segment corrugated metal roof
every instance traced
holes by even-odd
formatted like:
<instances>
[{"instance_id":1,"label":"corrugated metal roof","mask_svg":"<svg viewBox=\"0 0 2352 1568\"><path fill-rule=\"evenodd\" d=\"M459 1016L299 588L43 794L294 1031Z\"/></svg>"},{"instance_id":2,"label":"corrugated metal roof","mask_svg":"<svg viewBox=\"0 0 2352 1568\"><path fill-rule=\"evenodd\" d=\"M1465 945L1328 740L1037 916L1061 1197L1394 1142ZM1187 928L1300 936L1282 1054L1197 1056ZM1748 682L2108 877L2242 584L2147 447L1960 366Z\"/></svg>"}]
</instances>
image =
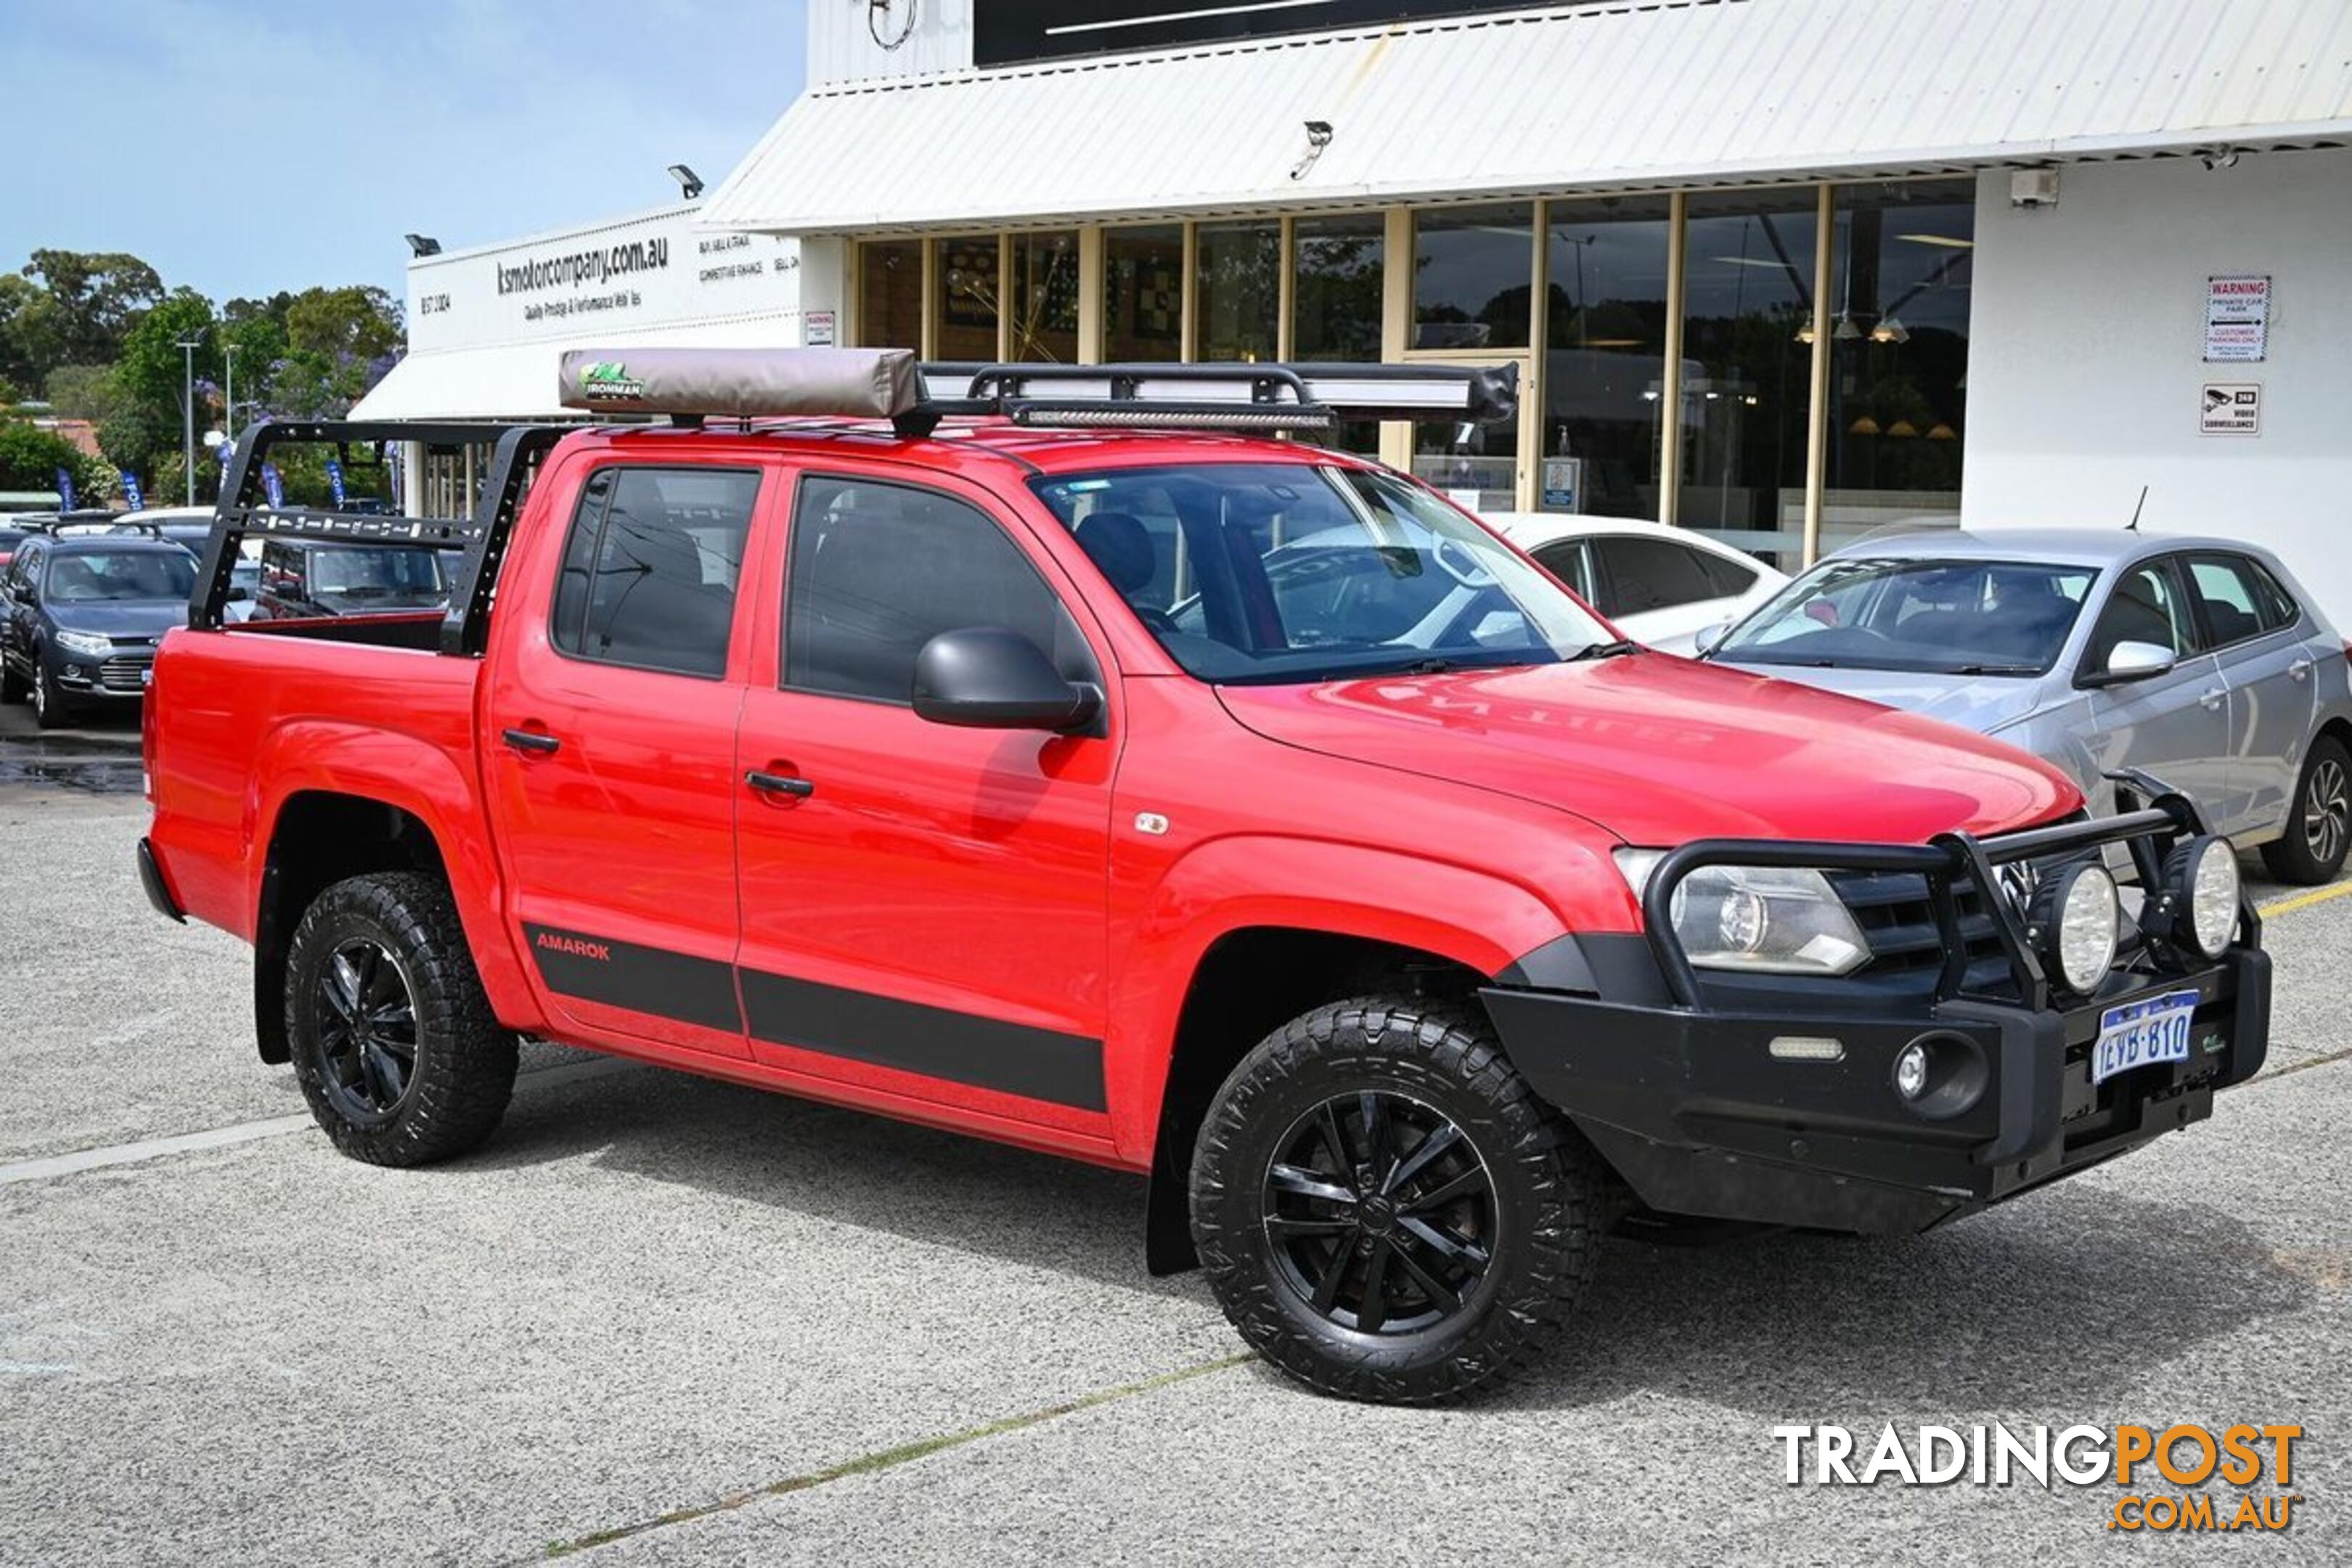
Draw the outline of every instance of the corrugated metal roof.
<instances>
[{"instance_id":1,"label":"corrugated metal roof","mask_svg":"<svg viewBox=\"0 0 2352 1568\"><path fill-rule=\"evenodd\" d=\"M858 233L1546 192L1807 178L2182 150L2217 142L2256 147L2352 139L2352 3L2326 0L1659 0L1463 18L1380 30L814 89L802 97L706 204L701 223L726 228ZM1333 123L1330 146L1296 179L1309 119Z\"/></svg>"}]
</instances>

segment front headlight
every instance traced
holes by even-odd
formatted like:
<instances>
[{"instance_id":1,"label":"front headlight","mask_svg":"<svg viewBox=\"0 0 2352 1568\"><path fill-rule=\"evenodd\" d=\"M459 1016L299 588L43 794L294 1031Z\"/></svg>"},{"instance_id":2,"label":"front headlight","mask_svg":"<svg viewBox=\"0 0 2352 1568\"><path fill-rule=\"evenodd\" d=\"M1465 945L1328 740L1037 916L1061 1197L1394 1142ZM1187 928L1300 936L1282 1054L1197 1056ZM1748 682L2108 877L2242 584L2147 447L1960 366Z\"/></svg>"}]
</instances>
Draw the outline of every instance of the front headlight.
<instances>
[{"instance_id":1,"label":"front headlight","mask_svg":"<svg viewBox=\"0 0 2352 1568\"><path fill-rule=\"evenodd\" d=\"M70 631L58 631L54 637L57 644L64 651L90 658L105 658L114 650L110 638L101 635Z\"/></svg>"},{"instance_id":2,"label":"front headlight","mask_svg":"<svg viewBox=\"0 0 2352 1568\"><path fill-rule=\"evenodd\" d=\"M1669 911L1676 941L1694 966L1742 972L1830 975L1847 974L1869 959L1869 946L1852 916L1821 872L1811 868L1714 866L1693 870L1674 890ZM1665 852L1620 847L1614 854L1618 865L1638 899Z\"/></svg>"}]
</instances>

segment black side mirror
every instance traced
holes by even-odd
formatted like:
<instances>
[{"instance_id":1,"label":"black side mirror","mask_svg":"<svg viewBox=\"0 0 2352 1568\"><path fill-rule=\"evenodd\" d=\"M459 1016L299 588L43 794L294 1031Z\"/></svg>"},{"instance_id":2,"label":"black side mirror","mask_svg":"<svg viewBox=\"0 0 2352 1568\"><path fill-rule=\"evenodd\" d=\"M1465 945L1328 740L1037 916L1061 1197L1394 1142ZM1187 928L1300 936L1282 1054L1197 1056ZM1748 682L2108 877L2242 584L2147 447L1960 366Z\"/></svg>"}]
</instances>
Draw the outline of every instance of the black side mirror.
<instances>
[{"instance_id":1,"label":"black side mirror","mask_svg":"<svg viewBox=\"0 0 2352 1568\"><path fill-rule=\"evenodd\" d=\"M975 627L939 633L921 648L915 664L912 701L917 715L929 721L961 727L1034 730L1065 732L1086 729L1100 712L1103 698L1097 687L1066 680L1035 643L1015 632L997 627Z\"/></svg>"}]
</instances>

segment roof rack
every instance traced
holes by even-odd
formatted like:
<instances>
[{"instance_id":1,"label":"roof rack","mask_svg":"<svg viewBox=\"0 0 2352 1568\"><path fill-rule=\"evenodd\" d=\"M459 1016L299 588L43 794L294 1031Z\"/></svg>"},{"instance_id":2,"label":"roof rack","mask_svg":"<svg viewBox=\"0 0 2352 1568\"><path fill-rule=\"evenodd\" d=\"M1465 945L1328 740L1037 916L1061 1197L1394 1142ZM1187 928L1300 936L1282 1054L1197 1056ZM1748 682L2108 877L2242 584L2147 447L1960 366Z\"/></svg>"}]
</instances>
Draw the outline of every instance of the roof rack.
<instances>
[{"instance_id":1,"label":"roof rack","mask_svg":"<svg viewBox=\"0 0 2352 1568\"><path fill-rule=\"evenodd\" d=\"M488 614L506 542L523 492L549 449L578 426L479 422L266 421L248 427L239 438L226 471L190 605L189 626L201 630L220 627L241 542L249 536L465 552L442 632L444 652L478 654L486 642ZM356 510L256 504L263 456L283 445L333 445L348 458L350 447L388 442L417 442L431 446L490 445L494 449L475 512L467 518L434 518Z\"/></svg>"},{"instance_id":2,"label":"roof rack","mask_svg":"<svg viewBox=\"0 0 2352 1568\"><path fill-rule=\"evenodd\" d=\"M902 437L926 437L948 416L1002 416L1026 426L1210 429L1262 433L1327 430L1342 419L1448 419L1491 424L1517 417L1518 374L1515 363L1476 368L1448 365L1218 363L1078 365L1043 363L919 363L904 349L662 349L573 351L562 358L561 395L564 405L605 414L667 414L688 423L710 416L813 416L887 418Z\"/></svg>"}]
</instances>

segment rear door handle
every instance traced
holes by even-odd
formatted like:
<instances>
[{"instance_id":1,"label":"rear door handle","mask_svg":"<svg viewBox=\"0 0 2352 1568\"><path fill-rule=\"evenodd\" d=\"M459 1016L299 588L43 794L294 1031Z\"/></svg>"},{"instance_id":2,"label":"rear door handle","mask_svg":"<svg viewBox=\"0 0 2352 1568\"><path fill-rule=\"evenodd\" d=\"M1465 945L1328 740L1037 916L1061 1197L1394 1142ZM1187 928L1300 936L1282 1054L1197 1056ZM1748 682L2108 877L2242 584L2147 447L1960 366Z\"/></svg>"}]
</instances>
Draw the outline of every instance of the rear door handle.
<instances>
[{"instance_id":1,"label":"rear door handle","mask_svg":"<svg viewBox=\"0 0 2352 1568\"><path fill-rule=\"evenodd\" d=\"M2226 689L2215 688L2200 693L2198 700L2204 708L2210 710L2221 708L2226 697Z\"/></svg>"},{"instance_id":2,"label":"rear door handle","mask_svg":"<svg viewBox=\"0 0 2352 1568\"><path fill-rule=\"evenodd\" d=\"M503 742L518 752L542 755L553 754L561 749L562 742L556 737L536 731L516 728L507 728L502 732Z\"/></svg>"},{"instance_id":3,"label":"rear door handle","mask_svg":"<svg viewBox=\"0 0 2352 1568\"><path fill-rule=\"evenodd\" d=\"M2299 657L2289 665L2288 673L2292 679L2300 681L2307 678L2313 667L2314 662L2309 657Z\"/></svg>"},{"instance_id":4,"label":"rear door handle","mask_svg":"<svg viewBox=\"0 0 2352 1568\"><path fill-rule=\"evenodd\" d=\"M756 770L745 773L745 782L751 788L761 793L803 798L814 794L815 784L805 779Z\"/></svg>"}]
</instances>

